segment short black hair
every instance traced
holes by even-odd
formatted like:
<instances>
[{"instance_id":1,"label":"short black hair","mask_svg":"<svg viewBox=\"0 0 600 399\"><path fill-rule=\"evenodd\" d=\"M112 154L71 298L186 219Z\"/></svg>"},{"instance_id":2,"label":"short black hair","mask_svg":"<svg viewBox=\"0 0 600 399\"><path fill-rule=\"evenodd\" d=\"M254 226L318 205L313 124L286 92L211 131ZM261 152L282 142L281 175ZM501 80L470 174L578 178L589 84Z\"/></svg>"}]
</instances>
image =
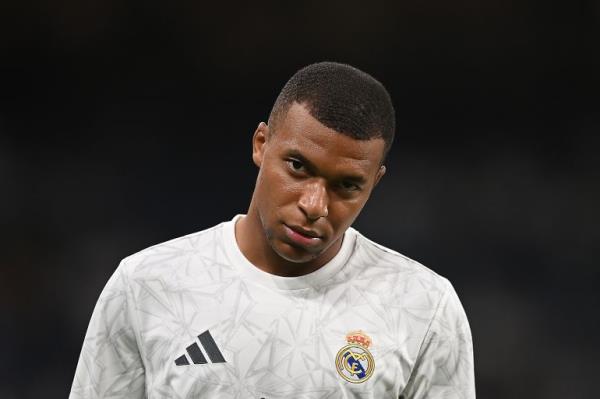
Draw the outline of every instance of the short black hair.
<instances>
[{"instance_id":1,"label":"short black hair","mask_svg":"<svg viewBox=\"0 0 600 399\"><path fill-rule=\"evenodd\" d=\"M385 144L382 162L393 143L395 128L395 111L389 94L382 84L370 75L350 65L333 62L321 62L306 66L295 73L285 85L278 96L274 104L269 117L269 124L275 124L279 118L285 115L291 105L295 102L304 105L312 116L325 126L347 136L360 140L367 140L375 138L382 138Z\"/></svg>"}]
</instances>

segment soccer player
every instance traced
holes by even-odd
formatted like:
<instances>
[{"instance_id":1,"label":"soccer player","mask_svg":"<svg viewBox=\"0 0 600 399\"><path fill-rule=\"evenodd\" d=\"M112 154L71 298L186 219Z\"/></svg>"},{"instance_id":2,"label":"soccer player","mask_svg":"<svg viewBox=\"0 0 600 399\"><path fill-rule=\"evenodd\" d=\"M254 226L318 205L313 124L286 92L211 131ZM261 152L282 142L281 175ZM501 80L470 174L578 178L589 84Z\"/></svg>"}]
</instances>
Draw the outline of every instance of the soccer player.
<instances>
[{"instance_id":1,"label":"soccer player","mask_svg":"<svg viewBox=\"0 0 600 399\"><path fill-rule=\"evenodd\" d=\"M465 313L449 281L411 259L369 240L351 226L385 172L384 160L394 138L395 116L389 94L375 78L349 65L327 62L310 65L297 72L284 86L273 107L267 124L261 122L254 133L252 158L258 169L256 186L246 215L239 215L217 226L154 246L125 258L107 283L94 310L85 339L71 391L70 398L224 398L263 399L288 398L475 398L471 334Z\"/></svg>"}]
</instances>

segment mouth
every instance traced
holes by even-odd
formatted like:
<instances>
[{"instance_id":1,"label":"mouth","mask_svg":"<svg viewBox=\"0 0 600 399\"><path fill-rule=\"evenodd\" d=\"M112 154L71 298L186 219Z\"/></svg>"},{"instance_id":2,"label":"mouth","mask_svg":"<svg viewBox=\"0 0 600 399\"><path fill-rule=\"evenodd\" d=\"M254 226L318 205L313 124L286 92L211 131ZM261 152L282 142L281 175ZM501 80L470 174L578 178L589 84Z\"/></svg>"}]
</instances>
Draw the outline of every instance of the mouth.
<instances>
[{"instance_id":1,"label":"mouth","mask_svg":"<svg viewBox=\"0 0 600 399\"><path fill-rule=\"evenodd\" d=\"M291 226L285 225L295 232L309 238L322 238L322 235L320 234L316 231L302 228L302 227L294 225Z\"/></svg>"},{"instance_id":2,"label":"mouth","mask_svg":"<svg viewBox=\"0 0 600 399\"><path fill-rule=\"evenodd\" d=\"M284 224L284 228L287 236L292 242L298 245L305 246L312 246L320 244L322 241L323 237L318 231L306 229L296 225L289 226L286 224Z\"/></svg>"}]
</instances>

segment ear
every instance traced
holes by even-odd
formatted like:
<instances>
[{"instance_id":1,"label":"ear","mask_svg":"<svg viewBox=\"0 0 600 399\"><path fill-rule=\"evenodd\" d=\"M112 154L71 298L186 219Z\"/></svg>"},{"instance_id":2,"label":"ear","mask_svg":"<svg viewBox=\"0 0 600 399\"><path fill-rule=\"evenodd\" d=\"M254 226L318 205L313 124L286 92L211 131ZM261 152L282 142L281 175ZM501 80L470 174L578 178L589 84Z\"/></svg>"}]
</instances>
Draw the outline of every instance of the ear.
<instances>
[{"instance_id":1,"label":"ear","mask_svg":"<svg viewBox=\"0 0 600 399\"><path fill-rule=\"evenodd\" d=\"M380 180L386 172L386 168L385 165L381 165L379 169L375 178L375 182L374 186L376 186L379 182Z\"/></svg>"},{"instance_id":2,"label":"ear","mask_svg":"<svg viewBox=\"0 0 600 399\"><path fill-rule=\"evenodd\" d=\"M263 122L260 122L253 136L252 142L253 146L252 157L254 162L259 168L261 167L265 149L269 134L269 128L267 124Z\"/></svg>"}]
</instances>

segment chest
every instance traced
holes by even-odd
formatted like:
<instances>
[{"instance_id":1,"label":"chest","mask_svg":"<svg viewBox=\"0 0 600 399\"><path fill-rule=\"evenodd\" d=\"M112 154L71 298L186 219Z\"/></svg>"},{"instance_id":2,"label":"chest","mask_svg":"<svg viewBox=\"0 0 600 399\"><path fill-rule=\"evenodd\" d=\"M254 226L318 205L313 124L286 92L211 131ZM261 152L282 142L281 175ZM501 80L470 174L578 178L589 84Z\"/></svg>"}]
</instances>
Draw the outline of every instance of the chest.
<instances>
[{"instance_id":1,"label":"chest","mask_svg":"<svg viewBox=\"0 0 600 399\"><path fill-rule=\"evenodd\" d=\"M335 287L320 291L279 292L236 280L220 285L165 286L137 293L140 344L147 375L147 389L149 397L172 397L195 398L201 397L246 398L377 398L396 397L407 382L420 340L404 314L388 304L383 296L351 287Z\"/></svg>"}]
</instances>

